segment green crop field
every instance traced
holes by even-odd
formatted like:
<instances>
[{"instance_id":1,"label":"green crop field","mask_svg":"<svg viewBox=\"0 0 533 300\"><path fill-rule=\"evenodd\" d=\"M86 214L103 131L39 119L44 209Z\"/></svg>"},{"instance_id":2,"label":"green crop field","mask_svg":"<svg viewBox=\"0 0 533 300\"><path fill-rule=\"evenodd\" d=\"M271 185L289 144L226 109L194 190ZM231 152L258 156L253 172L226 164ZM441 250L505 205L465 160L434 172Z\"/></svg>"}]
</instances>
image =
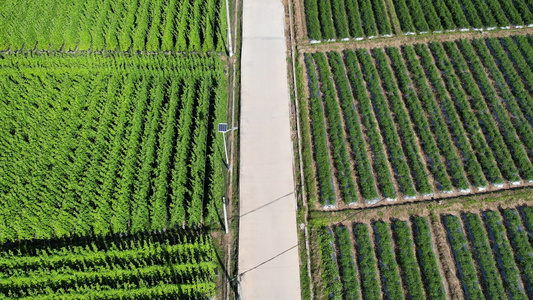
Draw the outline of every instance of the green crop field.
<instances>
[{"instance_id":1,"label":"green crop field","mask_svg":"<svg viewBox=\"0 0 533 300\"><path fill-rule=\"evenodd\" d=\"M216 134L216 125L227 121L227 66L222 57L226 52L227 21L225 0L103 0L75 1L71 0L19 1L0 1L0 168L0 298L35 299L210 299L216 296L218 257L225 257L217 249L218 240L213 240L213 232L220 228L220 200L226 192L226 164L222 137Z\"/></svg>"},{"instance_id":2,"label":"green crop field","mask_svg":"<svg viewBox=\"0 0 533 300\"><path fill-rule=\"evenodd\" d=\"M528 205L498 210L486 210L474 212L432 214L431 218L413 215L408 218L394 219L385 221L377 219L368 223L361 223L356 216L341 223L317 226L310 232L316 246L313 272L320 280L315 292L318 299L382 299L382 294L387 299L447 299L461 297L468 299L530 299L533 295L533 244L532 236L533 208Z\"/></svg>"},{"instance_id":3,"label":"green crop field","mask_svg":"<svg viewBox=\"0 0 533 300\"><path fill-rule=\"evenodd\" d=\"M373 204L378 200L414 199L445 196L450 193L473 193L506 186L527 184L533 180L533 74L530 67L533 62L532 36L516 36L512 37L410 45L386 48L347 50L340 52L305 54L309 96L306 104L309 116L303 124L309 128L310 140L303 150L311 152L316 167L306 173L311 198L316 198L325 208L340 204Z\"/></svg>"},{"instance_id":4,"label":"green crop field","mask_svg":"<svg viewBox=\"0 0 533 300\"><path fill-rule=\"evenodd\" d=\"M12 0L0 2L0 50L53 50L132 51L137 52L168 51L225 52L226 26L226 9L224 0L159 0L155 1L143 0L91 0L87 1L33 0L21 2Z\"/></svg>"},{"instance_id":5,"label":"green crop field","mask_svg":"<svg viewBox=\"0 0 533 300\"><path fill-rule=\"evenodd\" d=\"M501 1L493 0L484 1L476 0L437 0L433 1L425 0L304 0L308 37L312 42L369 38L380 36L386 37L396 34L402 34L409 35L417 33L440 33L444 31L457 31L506 29L511 27L520 28L533 25L533 6L530 2L522 0L505 0Z\"/></svg>"},{"instance_id":6,"label":"green crop field","mask_svg":"<svg viewBox=\"0 0 533 300\"><path fill-rule=\"evenodd\" d=\"M169 230L162 234L149 234L143 233L116 238L112 237L71 238L27 241L0 246L0 294L3 298L18 299L206 299L213 295L214 285L213 280L215 273L214 253L209 235L201 232L188 232L180 230Z\"/></svg>"},{"instance_id":7,"label":"green crop field","mask_svg":"<svg viewBox=\"0 0 533 300\"><path fill-rule=\"evenodd\" d=\"M222 140L215 140L215 123L225 121L226 99L226 86L223 66L218 58L187 56L176 57L163 55L143 56L100 55L70 56L66 55L8 55L0 56L0 193L2 197L0 212L0 241L8 241L92 234L131 233L149 230L161 230L184 225L195 226L216 217L213 199L220 199L222 191Z\"/></svg>"}]
</instances>

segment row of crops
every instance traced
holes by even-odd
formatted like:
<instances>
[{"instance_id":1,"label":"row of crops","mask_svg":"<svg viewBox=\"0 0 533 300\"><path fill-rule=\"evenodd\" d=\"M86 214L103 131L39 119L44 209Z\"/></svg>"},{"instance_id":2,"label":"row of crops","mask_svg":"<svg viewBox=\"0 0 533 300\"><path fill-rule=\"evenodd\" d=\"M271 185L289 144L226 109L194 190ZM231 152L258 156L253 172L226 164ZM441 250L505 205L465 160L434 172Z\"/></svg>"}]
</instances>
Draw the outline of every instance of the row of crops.
<instances>
[{"instance_id":1,"label":"row of crops","mask_svg":"<svg viewBox=\"0 0 533 300\"><path fill-rule=\"evenodd\" d=\"M211 296L214 289L213 279L215 272L214 253L209 235L198 231L169 230L162 234L138 234L117 239L112 237L74 238L55 239L44 241L29 241L0 246L0 295L7 298L40 299L205 299Z\"/></svg>"},{"instance_id":2,"label":"row of crops","mask_svg":"<svg viewBox=\"0 0 533 300\"><path fill-rule=\"evenodd\" d=\"M503 209L499 211L483 211L479 213L463 213L459 215L442 215L434 221L418 216L411 217L409 221L393 220L389 222L375 221L370 224L356 223L341 224L317 228L314 232L320 262L315 276L321 276L320 298L329 299L382 299L403 299L404 297L412 299L448 299L448 279L444 276L443 265L449 264L457 278L465 299L531 299L533 295L533 238L533 207L520 207L515 209ZM445 243L437 242L435 230L445 233ZM454 261L443 261L441 257L444 252L450 253Z\"/></svg>"},{"instance_id":3,"label":"row of crops","mask_svg":"<svg viewBox=\"0 0 533 300\"><path fill-rule=\"evenodd\" d=\"M372 38L379 35L384 36L389 36L392 34L391 23L388 16L384 1L380 0L376 1L366 0L304 0L307 24L308 35L312 42L317 42L323 40L329 41L340 40L347 40L351 38L361 39L365 37Z\"/></svg>"},{"instance_id":4,"label":"row of crops","mask_svg":"<svg viewBox=\"0 0 533 300\"><path fill-rule=\"evenodd\" d=\"M227 98L226 64L215 54L225 54L227 29L226 0L41 0L15 1L0 1L0 233L0 298L43 299L209 299L215 296L218 263L210 230L219 228L220 200L225 192L224 142L216 133L216 124L226 122Z\"/></svg>"},{"instance_id":5,"label":"row of crops","mask_svg":"<svg viewBox=\"0 0 533 300\"><path fill-rule=\"evenodd\" d=\"M0 193L2 197L0 212L0 241L44 239L74 235L147 232L182 226L196 226L218 220L215 199L220 199L223 192L223 148L221 139L216 139L215 123L225 122L226 100L226 81L222 61L213 57L153 55L149 56L95 55L70 56L60 55L0 55Z\"/></svg>"},{"instance_id":6,"label":"row of crops","mask_svg":"<svg viewBox=\"0 0 533 300\"><path fill-rule=\"evenodd\" d=\"M479 30L484 28L490 30L498 28L506 28L513 26L518 28L531 25L533 26L533 6L529 1L519 0L489 0L485 1L475 0L448 0L450 1L440 0L431 1L425 0L393 0L395 9L401 28L404 33L424 32L441 32L444 30L453 30L458 29L462 31L470 29Z\"/></svg>"},{"instance_id":7,"label":"row of crops","mask_svg":"<svg viewBox=\"0 0 533 300\"><path fill-rule=\"evenodd\" d=\"M516 185L533 180L533 72L529 66L533 63L533 37L517 36L497 39L460 40L455 42L409 45L381 49L305 54L305 61L308 78L309 97L308 101L311 148L315 164L314 175L319 200L323 206L334 206L341 201L347 204L373 203L379 199L409 199L436 194L481 191L490 186L499 188L507 183Z\"/></svg>"},{"instance_id":8,"label":"row of crops","mask_svg":"<svg viewBox=\"0 0 533 300\"><path fill-rule=\"evenodd\" d=\"M9 0L0 2L0 50L50 50L135 51L166 51L225 52L226 9L224 0L108 0L104 1L98 0L83 1L37 0L25 1L22 10L20 1Z\"/></svg>"},{"instance_id":9,"label":"row of crops","mask_svg":"<svg viewBox=\"0 0 533 300\"><path fill-rule=\"evenodd\" d=\"M527 26L533 26L533 6L530 2L522 0L506 0L502 1L494 0L483 1L479 0L390 0L379 0L375 1L365 0L304 0L308 37L312 42L371 38L378 36L386 37L402 32L407 35L418 33L453 31L481 30L506 29L511 26L519 28ZM395 29L396 24L399 28Z\"/></svg>"}]
</instances>

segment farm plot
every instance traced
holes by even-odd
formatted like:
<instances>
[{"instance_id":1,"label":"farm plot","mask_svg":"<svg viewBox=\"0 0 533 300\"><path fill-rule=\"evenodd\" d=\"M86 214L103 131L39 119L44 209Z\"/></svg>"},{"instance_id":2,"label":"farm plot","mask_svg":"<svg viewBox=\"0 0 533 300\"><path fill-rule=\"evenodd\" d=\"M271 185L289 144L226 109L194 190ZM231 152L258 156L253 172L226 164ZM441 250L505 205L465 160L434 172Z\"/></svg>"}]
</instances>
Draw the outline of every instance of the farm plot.
<instances>
[{"instance_id":1,"label":"farm plot","mask_svg":"<svg viewBox=\"0 0 533 300\"><path fill-rule=\"evenodd\" d=\"M488 30L529 27L533 27L533 7L525 0L506 0L502 1L490 0L486 1L476 0L434 0L379 0L375 1L361 0L302 0L305 11L308 37L313 44L323 41L333 41L360 40L365 38L388 37L394 34L413 35L417 33L440 33L447 31Z\"/></svg>"},{"instance_id":2,"label":"farm plot","mask_svg":"<svg viewBox=\"0 0 533 300\"><path fill-rule=\"evenodd\" d=\"M461 297L468 299L529 299L533 296L531 288L531 278L533 248L528 236L532 207L521 206L495 210L482 210L433 214L430 217L413 215L407 217L403 216L399 219L374 219L361 221L356 218L326 226L322 225L311 228L312 235L328 236L327 252L315 253L314 259L320 260L320 270L314 270L314 276L331 276L327 285L319 285L316 292L319 299L382 299L421 298L442 299ZM459 288L452 294L450 286L457 283ZM437 238L437 232L445 234L442 239ZM452 260L444 259L449 254Z\"/></svg>"},{"instance_id":3,"label":"farm plot","mask_svg":"<svg viewBox=\"0 0 533 300\"><path fill-rule=\"evenodd\" d=\"M329 208L341 205L369 205L381 200L413 200L429 197L442 197L503 188L512 185L528 185L533 179L533 74L528 65L533 57L532 37L517 36L504 38L410 45L380 49L306 54L304 59L308 81L309 99L306 103L310 118L302 125L310 128L310 144L305 145L313 155L315 164L314 173L307 172L308 182L316 182L317 199L323 207Z\"/></svg>"},{"instance_id":4,"label":"farm plot","mask_svg":"<svg viewBox=\"0 0 533 300\"><path fill-rule=\"evenodd\" d=\"M201 232L186 232L178 230L169 230L165 233L151 235L143 234L124 236L120 239L109 237L55 239L44 241L25 241L0 246L0 295L6 298L43 299L207 299L214 294L215 285L213 281L216 264L210 236Z\"/></svg>"},{"instance_id":5,"label":"farm plot","mask_svg":"<svg viewBox=\"0 0 533 300\"><path fill-rule=\"evenodd\" d=\"M8 0L0 3L0 50L21 50L68 51L73 50L88 51L120 51L143 52L166 51L225 52L226 12L224 0L134 0L130 1L118 0L63 1L55 0L35 0L25 1L22 8L20 1Z\"/></svg>"},{"instance_id":6,"label":"farm plot","mask_svg":"<svg viewBox=\"0 0 533 300\"><path fill-rule=\"evenodd\" d=\"M2 242L18 240L44 239L74 235L146 232L187 225L196 226L217 217L213 199L220 199L222 191L222 140L215 141L215 124L225 121L226 99L226 79L221 61L217 58L194 56L175 57L164 55L138 56L102 55L72 56L66 55L18 55L0 56L0 187L2 205L0 212L0 238Z\"/></svg>"},{"instance_id":7,"label":"farm plot","mask_svg":"<svg viewBox=\"0 0 533 300\"><path fill-rule=\"evenodd\" d=\"M372 1L368 0L342 0L338 1L324 0L303 0L304 2L308 34L309 39L313 42L342 40L372 38L379 36L392 36L392 30L385 4L383 0Z\"/></svg>"}]
</instances>

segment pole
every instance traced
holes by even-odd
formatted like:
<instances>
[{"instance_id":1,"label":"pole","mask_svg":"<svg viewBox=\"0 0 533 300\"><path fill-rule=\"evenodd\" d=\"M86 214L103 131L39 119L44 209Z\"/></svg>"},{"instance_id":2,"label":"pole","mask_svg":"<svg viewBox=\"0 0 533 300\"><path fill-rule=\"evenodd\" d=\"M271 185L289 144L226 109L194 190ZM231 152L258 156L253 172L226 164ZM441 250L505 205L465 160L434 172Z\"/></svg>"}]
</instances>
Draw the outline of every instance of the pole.
<instances>
[{"instance_id":1,"label":"pole","mask_svg":"<svg viewBox=\"0 0 533 300\"><path fill-rule=\"evenodd\" d=\"M228 42L229 48L229 57L232 57L233 54L232 49L232 41L231 30L230 19L229 6L228 2L231 0L225 0L226 4L227 22Z\"/></svg>"},{"instance_id":2,"label":"pole","mask_svg":"<svg viewBox=\"0 0 533 300\"><path fill-rule=\"evenodd\" d=\"M226 165L229 170L229 161L227 149L225 137L225 133L228 131L224 132L223 133L224 149L225 149Z\"/></svg>"},{"instance_id":3,"label":"pole","mask_svg":"<svg viewBox=\"0 0 533 300\"><path fill-rule=\"evenodd\" d=\"M228 223L227 214L226 203L226 199L223 195L222 199L223 203L223 208L225 224L225 231L227 235L228 233Z\"/></svg>"}]
</instances>

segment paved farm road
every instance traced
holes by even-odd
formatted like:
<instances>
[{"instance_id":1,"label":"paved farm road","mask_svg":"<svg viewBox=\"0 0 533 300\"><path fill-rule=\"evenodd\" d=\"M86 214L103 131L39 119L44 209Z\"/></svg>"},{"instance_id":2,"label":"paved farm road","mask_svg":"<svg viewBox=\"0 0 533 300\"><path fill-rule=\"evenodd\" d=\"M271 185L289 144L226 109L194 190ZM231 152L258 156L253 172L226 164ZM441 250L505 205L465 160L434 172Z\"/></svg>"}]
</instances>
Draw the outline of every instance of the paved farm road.
<instances>
[{"instance_id":1,"label":"paved farm road","mask_svg":"<svg viewBox=\"0 0 533 300\"><path fill-rule=\"evenodd\" d=\"M297 243L296 205L292 164L293 157L291 140L289 106L289 92L287 80L287 51L284 33L284 8L281 0L243 0L243 32L241 66L241 118L239 130L240 138L240 211L239 238L239 273L244 273L240 283L241 299L247 300L272 299L300 299L299 261Z\"/></svg>"}]
</instances>

